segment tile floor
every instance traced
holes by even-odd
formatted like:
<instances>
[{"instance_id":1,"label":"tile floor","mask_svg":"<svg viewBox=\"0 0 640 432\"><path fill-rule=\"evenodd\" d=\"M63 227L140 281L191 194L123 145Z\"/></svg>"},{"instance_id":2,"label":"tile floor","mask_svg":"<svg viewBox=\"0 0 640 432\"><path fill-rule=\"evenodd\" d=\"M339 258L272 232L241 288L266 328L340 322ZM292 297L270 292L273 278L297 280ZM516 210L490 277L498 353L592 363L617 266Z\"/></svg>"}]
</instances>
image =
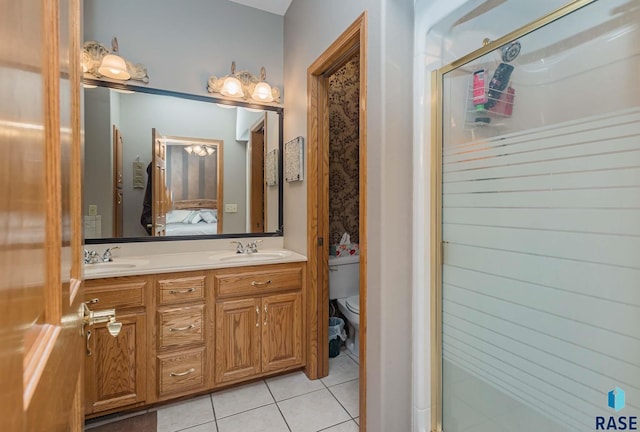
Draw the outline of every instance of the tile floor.
<instances>
[{"instance_id":1,"label":"tile floor","mask_svg":"<svg viewBox=\"0 0 640 432\"><path fill-rule=\"evenodd\" d=\"M343 351L340 355L329 360L329 375L325 378L313 381L308 380L303 372L297 372L260 381L173 404L157 407L157 432L245 432L250 431L273 432L357 432L359 428L359 371L357 362ZM111 416L105 420L95 419L85 426L85 430L119 420L124 417ZM141 414L148 411L140 411L133 414Z\"/></svg>"}]
</instances>

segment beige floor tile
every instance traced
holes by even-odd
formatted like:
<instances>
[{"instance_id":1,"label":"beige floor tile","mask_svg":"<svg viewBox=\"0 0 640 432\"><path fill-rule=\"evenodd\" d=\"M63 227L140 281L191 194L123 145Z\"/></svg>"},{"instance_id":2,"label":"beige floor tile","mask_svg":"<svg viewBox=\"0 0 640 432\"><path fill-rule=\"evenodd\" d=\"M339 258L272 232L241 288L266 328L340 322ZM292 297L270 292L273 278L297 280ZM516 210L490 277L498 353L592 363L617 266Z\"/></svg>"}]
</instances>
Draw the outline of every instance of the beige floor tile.
<instances>
[{"instance_id":1,"label":"beige floor tile","mask_svg":"<svg viewBox=\"0 0 640 432\"><path fill-rule=\"evenodd\" d=\"M320 380L309 380L305 374L302 371L267 379L266 382L276 401L280 401L286 399L319 390L324 388L324 386Z\"/></svg>"},{"instance_id":2,"label":"beige floor tile","mask_svg":"<svg viewBox=\"0 0 640 432\"><path fill-rule=\"evenodd\" d=\"M337 398L340 403L348 412L354 418L359 416L359 380L352 380L344 383L329 387L329 391Z\"/></svg>"},{"instance_id":3,"label":"beige floor tile","mask_svg":"<svg viewBox=\"0 0 640 432\"><path fill-rule=\"evenodd\" d=\"M349 381L359 378L359 366L348 356L344 354L340 354L339 356L329 359L329 375L321 380L328 387L348 381Z\"/></svg>"},{"instance_id":4,"label":"beige floor tile","mask_svg":"<svg viewBox=\"0 0 640 432\"><path fill-rule=\"evenodd\" d=\"M200 397L158 408L157 413L158 432L173 432L213 421L214 419L213 409L209 395Z\"/></svg>"},{"instance_id":5,"label":"beige floor tile","mask_svg":"<svg viewBox=\"0 0 640 432\"><path fill-rule=\"evenodd\" d=\"M273 404L224 418L218 421L219 428L219 432L247 432L251 431L270 432L290 432L277 406Z\"/></svg>"},{"instance_id":6,"label":"beige floor tile","mask_svg":"<svg viewBox=\"0 0 640 432\"><path fill-rule=\"evenodd\" d=\"M275 402L264 381L249 384L214 393L211 395L215 412L216 419L219 419L267 405L272 404Z\"/></svg>"},{"instance_id":7,"label":"beige floor tile","mask_svg":"<svg viewBox=\"0 0 640 432\"><path fill-rule=\"evenodd\" d=\"M315 432L346 421L350 419L349 415L327 389L323 389L315 392L285 400L277 403L284 417L292 432Z\"/></svg>"}]
</instances>

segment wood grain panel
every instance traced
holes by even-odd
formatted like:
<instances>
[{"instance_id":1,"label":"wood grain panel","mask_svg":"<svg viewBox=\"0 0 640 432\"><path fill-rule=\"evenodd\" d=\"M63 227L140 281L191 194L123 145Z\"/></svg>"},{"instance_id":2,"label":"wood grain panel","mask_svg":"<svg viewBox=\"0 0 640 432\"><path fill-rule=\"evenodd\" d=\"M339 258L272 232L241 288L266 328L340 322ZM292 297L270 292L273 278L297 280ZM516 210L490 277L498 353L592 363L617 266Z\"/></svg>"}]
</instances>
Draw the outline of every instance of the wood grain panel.
<instances>
[{"instance_id":1,"label":"wood grain panel","mask_svg":"<svg viewBox=\"0 0 640 432\"><path fill-rule=\"evenodd\" d=\"M158 372L158 395L162 397L171 394L187 390L195 390L205 386L205 347L187 351L182 351L176 354L159 355L157 359L158 364L157 368Z\"/></svg>"},{"instance_id":2,"label":"wood grain panel","mask_svg":"<svg viewBox=\"0 0 640 432\"><path fill-rule=\"evenodd\" d=\"M229 297L247 295L255 295L266 294L275 291L298 289L302 288L303 266L298 263L282 267L258 266L232 269L214 273L214 286L217 298Z\"/></svg>"},{"instance_id":3,"label":"wood grain panel","mask_svg":"<svg viewBox=\"0 0 640 432\"><path fill-rule=\"evenodd\" d=\"M261 370L260 340L261 332L261 301L257 299L243 299L241 300L230 300L216 304L216 330L215 383L223 383L257 375Z\"/></svg>"},{"instance_id":4,"label":"wood grain panel","mask_svg":"<svg viewBox=\"0 0 640 432\"><path fill-rule=\"evenodd\" d=\"M88 280L85 282L86 292L86 300L90 309L95 310L114 308L118 309L128 307L142 307L144 304L144 297L148 284L146 277L124 277L120 278L112 278Z\"/></svg>"},{"instance_id":5,"label":"wood grain panel","mask_svg":"<svg viewBox=\"0 0 640 432\"><path fill-rule=\"evenodd\" d=\"M272 295L262 299L262 372L272 371L288 367L302 365L302 296L301 292Z\"/></svg>"},{"instance_id":6,"label":"wood grain panel","mask_svg":"<svg viewBox=\"0 0 640 432\"><path fill-rule=\"evenodd\" d=\"M204 274L195 274L191 273L190 276L173 277L160 279L157 282L158 288L158 304L163 305L181 303L185 302L203 300L204 296L205 277Z\"/></svg>"},{"instance_id":7,"label":"wood grain panel","mask_svg":"<svg viewBox=\"0 0 640 432\"><path fill-rule=\"evenodd\" d=\"M146 388L146 368L143 360L146 356L146 315L142 313L118 316L117 320L123 324L120 333L117 337L110 336L105 324L98 324L87 329L92 332L88 342L89 350L86 354L85 373L92 378L85 381L87 403L85 408L88 413L94 413L135 404L145 400Z\"/></svg>"},{"instance_id":8,"label":"wood grain panel","mask_svg":"<svg viewBox=\"0 0 640 432\"><path fill-rule=\"evenodd\" d=\"M205 332L203 324L204 320L204 305L192 306L158 311L158 349L162 349L204 342Z\"/></svg>"}]
</instances>

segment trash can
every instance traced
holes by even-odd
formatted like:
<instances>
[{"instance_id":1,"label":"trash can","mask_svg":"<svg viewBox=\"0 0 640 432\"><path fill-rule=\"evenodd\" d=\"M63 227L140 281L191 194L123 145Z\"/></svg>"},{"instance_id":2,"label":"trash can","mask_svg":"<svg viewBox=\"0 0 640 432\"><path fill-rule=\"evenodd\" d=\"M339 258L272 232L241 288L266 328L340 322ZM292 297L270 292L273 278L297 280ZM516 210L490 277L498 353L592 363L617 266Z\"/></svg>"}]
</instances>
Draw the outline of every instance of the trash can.
<instances>
[{"instance_id":1,"label":"trash can","mask_svg":"<svg viewBox=\"0 0 640 432\"><path fill-rule=\"evenodd\" d=\"M336 317L329 317L329 357L333 358L339 355L340 351L340 340L346 340L346 333L344 328L345 324L343 319Z\"/></svg>"}]
</instances>

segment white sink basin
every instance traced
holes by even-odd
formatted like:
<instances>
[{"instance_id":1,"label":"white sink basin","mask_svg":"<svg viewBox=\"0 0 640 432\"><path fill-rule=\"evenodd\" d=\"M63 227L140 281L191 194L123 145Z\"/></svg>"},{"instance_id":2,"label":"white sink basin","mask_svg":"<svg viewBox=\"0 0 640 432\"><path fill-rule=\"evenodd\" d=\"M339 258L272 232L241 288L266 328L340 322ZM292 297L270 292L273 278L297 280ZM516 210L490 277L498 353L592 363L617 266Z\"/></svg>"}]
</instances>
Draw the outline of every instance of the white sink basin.
<instances>
[{"instance_id":1,"label":"white sink basin","mask_svg":"<svg viewBox=\"0 0 640 432\"><path fill-rule=\"evenodd\" d=\"M109 262L90 264L85 264L84 267L85 274L91 275L94 274L114 272L132 269L147 263L147 261L113 261Z\"/></svg>"},{"instance_id":2,"label":"white sink basin","mask_svg":"<svg viewBox=\"0 0 640 432\"><path fill-rule=\"evenodd\" d=\"M286 252L256 252L249 254L237 254L237 253L222 255L216 255L209 257L212 259L218 260L225 263L249 263L261 261L271 261L283 259L287 256Z\"/></svg>"}]
</instances>

